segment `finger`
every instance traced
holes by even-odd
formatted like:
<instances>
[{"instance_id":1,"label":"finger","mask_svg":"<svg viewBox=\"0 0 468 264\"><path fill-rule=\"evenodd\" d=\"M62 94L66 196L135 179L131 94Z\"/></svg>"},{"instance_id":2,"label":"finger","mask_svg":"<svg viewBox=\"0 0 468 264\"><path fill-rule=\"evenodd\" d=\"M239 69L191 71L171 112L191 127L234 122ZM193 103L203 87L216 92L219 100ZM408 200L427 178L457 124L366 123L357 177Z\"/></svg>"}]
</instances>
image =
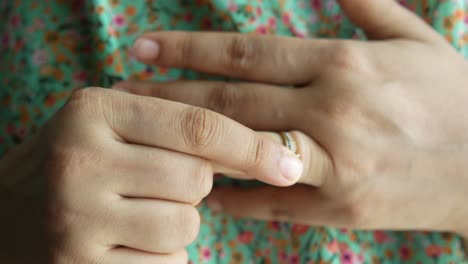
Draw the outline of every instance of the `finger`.
<instances>
[{"instance_id":1,"label":"finger","mask_svg":"<svg viewBox=\"0 0 468 264\"><path fill-rule=\"evenodd\" d=\"M193 206L185 204L161 200L131 199L121 199L115 208L115 218L113 224L109 226L110 230L114 235L112 245L125 247L152 253L168 254L182 249L194 241L198 234L200 223L200 217L197 210Z\"/></svg>"},{"instance_id":2,"label":"finger","mask_svg":"<svg viewBox=\"0 0 468 264\"><path fill-rule=\"evenodd\" d=\"M303 185L297 185L287 188L280 188L269 186L253 188L246 188L224 187L215 188L205 201L209 207L215 211L219 211L240 218L249 218L270 221L287 221L311 225L324 225L338 227L346 227L350 226L349 211L338 205L316 188Z\"/></svg>"},{"instance_id":3,"label":"finger","mask_svg":"<svg viewBox=\"0 0 468 264\"><path fill-rule=\"evenodd\" d=\"M315 141L305 134L299 131L291 131L290 133L297 146L297 152L304 165L304 172L298 182L304 184L320 187L322 187L327 178L330 178L334 172L333 164L328 154ZM244 174L243 173L226 167L215 164L214 169L215 173L220 173L230 177L241 179L254 179L254 177ZM278 133L270 132L258 132L259 136L263 137L270 140L283 144L283 138Z\"/></svg>"},{"instance_id":4,"label":"finger","mask_svg":"<svg viewBox=\"0 0 468 264\"><path fill-rule=\"evenodd\" d=\"M213 171L217 174L221 174L225 176L232 178L246 180L255 180L255 178L251 176L245 174L244 172L229 168L220 164L214 163L213 166ZM271 132L257 132L260 137L276 142L279 144L283 144L282 139L279 133Z\"/></svg>"},{"instance_id":5,"label":"finger","mask_svg":"<svg viewBox=\"0 0 468 264\"><path fill-rule=\"evenodd\" d=\"M118 248L111 249L108 254L104 263L113 264L186 264L188 261L188 256L185 250L170 254L154 254L123 247L116 247Z\"/></svg>"},{"instance_id":6,"label":"finger","mask_svg":"<svg viewBox=\"0 0 468 264\"><path fill-rule=\"evenodd\" d=\"M364 30L368 37L372 39L389 39L398 38L413 39L425 41L441 40L435 31L430 28L424 21L398 3L398 1L392 0L356 0L352 1L344 0L338 0L344 11L353 23Z\"/></svg>"},{"instance_id":7,"label":"finger","mask_svg":"<svg viewBox=\"0 0 468 264\"><path fill-rule=\"evenodd\" d=\"M275 142L266 140L260 137L252 130L224 116L212 111L170 101L154 98L134 95L102 89L98 91L104 93L106 102L110 108L104 111L106 120L111 128L110 132L119 140L125 143L145 145L173 150L201 157L244 172L255 177L259 180L273 185L286 186L294 184L302 175L303 164L293 153L283 146ZM93 102L94 98L87 98L87 101Z\"/></svg>"},{"instance_id":8,"label":"finger","mask_svg":"<svg viewBox=\"0 0 468 264\"><path fill-rule=\"evenodd\" d=\"M204 159L195 156L163 149L144 146L119 144L113 147L113 153L123 153L118 155L117 159L112 166L113 171L108 171L116 181L115 193L130 198L137 198L160 199L192 204L198 202L206 196L211 190L213 182L213 169L210 162Z\"/></svg>"},{"instance_id":9,"label":"finger","mask_svg":"<svg viewBox=\"0 0 468 264\"><path fill-rule=\"evenodd\" d=\"M221 82L203 81L189 81L163 82L124 81L117 84L112 88L135 94L160 98L179 102L212 110L235 120L255 130L288 130L293 128L290 122L290 117L295 115L302 110L297 106L302 96L298 89L286 88L270 85L251 83Z\"/></svg>"},{"instance_id":10,"label":"finger","mask_svg":"<svg viewBox=\"0 0 468 264\"><path fill-rule=\"evenodd\" d=\"M299 84L311 82L315 73L319 72L327 56L331 40L304 40L287 37L269 36L261 36L231 33L185 32L171 31L167 32L148 33L139 38L134 44L134 52L137 58L145 63L168 67L187 68L203 72L261 82L284 84Z\"/></svg>"}]
</instances>

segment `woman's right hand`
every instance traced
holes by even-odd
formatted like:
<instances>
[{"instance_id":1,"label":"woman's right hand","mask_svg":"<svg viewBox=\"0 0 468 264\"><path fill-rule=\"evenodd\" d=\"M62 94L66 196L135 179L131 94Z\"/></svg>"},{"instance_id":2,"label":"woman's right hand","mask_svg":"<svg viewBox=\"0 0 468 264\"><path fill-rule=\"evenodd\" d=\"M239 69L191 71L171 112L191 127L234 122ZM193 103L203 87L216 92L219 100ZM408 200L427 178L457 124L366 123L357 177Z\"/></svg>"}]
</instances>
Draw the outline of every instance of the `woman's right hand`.
<instances>
[{"instance_id":1,"label":"woman's right hand","mask_svg":"<svg viewBox=\"0 0 468 264\"><path fill-rule=\"evenodd\" d=\"M210 192L212 186L213 162L242 171L265 182L280 186L290 185L296 182L302 172L302 163L284 147L225 117L208 110L169 101L98 88L90 88L76 91L66 104L35 138L35 153L27 159L38 165L31 170L36 173L29 178L40 179L41 184L35 184L33 191L42 195L42 220L30 216L31 222L44 222L44 239L36 245L47 252L41 261L26 245L29 237L10 233L17 241L25 257L30 255L34 263L95 263L156 264L187 263L187 255L184 248L197 237L200 220L195 205ZM12 163L27 165L27 160L14 160L15 150L0 162L0 174L13 175L22 169L13 169ZM8 263L24 263L11 258ZM0 227L9 230L4 220ZM17 185L13 192L17 194L21 192ZM17 212L6 212L12 215Z\"/></svg>"}]
</instances>

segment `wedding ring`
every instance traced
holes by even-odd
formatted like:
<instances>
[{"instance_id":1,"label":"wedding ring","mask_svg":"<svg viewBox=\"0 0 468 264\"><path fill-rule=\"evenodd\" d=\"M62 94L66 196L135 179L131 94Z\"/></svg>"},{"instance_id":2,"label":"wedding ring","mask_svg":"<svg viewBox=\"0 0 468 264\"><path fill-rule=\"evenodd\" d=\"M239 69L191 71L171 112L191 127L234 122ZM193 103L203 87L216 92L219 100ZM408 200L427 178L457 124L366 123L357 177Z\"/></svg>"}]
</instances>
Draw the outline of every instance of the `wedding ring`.
<instances>
[{"instance_id":1,"label":"wedding ring","mask_svg":"<svg viewBox=\"0 0 468 264\"><path fill-rule=\"evenodd\" d=\"M300 157L300 154L297 153L297 149L298 150L296 142L292 136L291 133L284 131L285 132L280 132L283 142L284 147L285 146L291 151L298 157Z\"/></svg>"}]
</instances>

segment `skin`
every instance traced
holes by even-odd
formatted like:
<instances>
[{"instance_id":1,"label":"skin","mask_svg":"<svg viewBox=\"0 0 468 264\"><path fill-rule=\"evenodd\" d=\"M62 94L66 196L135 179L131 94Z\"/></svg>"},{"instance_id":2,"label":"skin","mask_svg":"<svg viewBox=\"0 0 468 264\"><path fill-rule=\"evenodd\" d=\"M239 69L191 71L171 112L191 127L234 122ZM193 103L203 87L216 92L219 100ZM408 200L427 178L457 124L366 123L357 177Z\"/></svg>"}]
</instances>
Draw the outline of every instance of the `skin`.
<instances>
[{"instance_id":1,"label":"skin","mask_svg":"<svg viewBox=\"0 0 468 264\"><path fill-rule=\"evenodd\" d=\"M207 199L212 207L240 217L288 220L310 224L370 229L417 229L450 231L467 234L466 190L468 186L465 143L468 136L468 121L462 118L468 96L466 88L468 64L446 42L418 19L391 1L344 1L340 3L354 23L362 27L373 41L313 40L211 33L161 32L147 34L142 38L159 43L159 49L153 56L137 42L134 51L142 61L151 64L186 68L244 79L245 83L199 82L148 83L121 82L114 90L90 88L76 92L62 110L39 132L0 160L1 207L12 214L0 219L1 244L0 263L186 263L187 256L183 248L196 238L200 219L194 206L210 192L213 172L222 172L245 178L255 178L273 186L249 190L227 188L214 190ZM255 133L252 129L266 131L290 130L298 143L303 165L294 160L294 156L278 143L279 137L273 133ZM298 85L299 89L283 88Z\"/></svg>"},{"instance_id":2,"label":"skin","mask_svg":"<svg viewBox=\"0 0 468 264\"><path fill-rule=\"evenodd\" d=\"M213 190L208 199L212 207L238 217L249 217L267 220L289 220L306 224L365 229L420 230L449 231L468 235L468 209L467 205L468 171L466 163L468 156L468 118L464 117L468 100L468 63L442 38L421 20L392 0L370 1L342 1L341 5L352 21L363 29L371 41L319 39L298 39L274 36L259 36L224 33L176 32L155 32L144 35L135 45L135 54L143 62L160 66L185 68L242 79L241 83L193 81L179 81L168 83L138 82L124 82L117 85L119 90L181 102L213 110L256 130L271 131L291 130L299 146L299 152L304 163L304 172L298 184L287 188L270 186L253 189L223 188ZM158 47L157 52L150 52L145 41L152 41ZM247 174L241 177L253 178Z\"/></svg>"},{"instance_id":3,"label":"skin","mask_svg":"<svg viewBox=\"0 0 468 264\"><path fill-rule=\"evenodd\" d=\"M167 264L187 262L187 255L184 248L196 238L200 223L200 218L195 206L210 192L214 173L221 164L247 175L256 175L265 182L279 186L287 186L295 183L302 173L302 163L285 147L226 117L209 110L156 98L145 97L102 88L87 88L75 92L64 106L40 132L6 155L0 162L1 188L0 206L10 214L0 220L1 245L0 263L84 263ZM296 161L301 166L286 178L281 174L285 158L287 162Z\"/></svg>"}]
</instances>

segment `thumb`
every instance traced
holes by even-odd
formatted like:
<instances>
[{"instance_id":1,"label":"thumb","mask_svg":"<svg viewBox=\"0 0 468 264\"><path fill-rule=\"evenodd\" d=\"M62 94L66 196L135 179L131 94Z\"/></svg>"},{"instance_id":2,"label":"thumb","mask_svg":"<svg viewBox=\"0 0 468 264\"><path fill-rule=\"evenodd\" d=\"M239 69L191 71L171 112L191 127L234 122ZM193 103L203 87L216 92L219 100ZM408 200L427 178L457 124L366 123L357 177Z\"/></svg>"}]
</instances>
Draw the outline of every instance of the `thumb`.
<instances>
[{"instance_id":1,"label":"thumb","mask_svg":"<svg viewBox=\"0 0 468 264\"><path fill-rule=\"evenodd\" d=\"M297 153L302 161L304 169L301 177L299 178L298 183L321 187L325 181L333 172L333 166L330 158L326 152L313 140L305 134L299 131L293 131L289 133L297 146ZM215 163L213 169L215 173L219 173L232 178L254 180L252 179L262 180L246 174L240 171ZM279 133L271 132L257 132L258 136L268 140L274 141L280 144L284 144L284 139Z\"/></svg>"},{"instance_id":2,"label":"thumb","mask_svg":"<svg viewBox=\"0 0 468 264\"><path fill-rule=\"evenodd\" d=\"M429 41L439 37L436 32L431 29L425 22L416 15L412 13L401 5L395 0L339 0L340 5L346 14L353 23L364 30L368 38L373 39L388 39L399 38L414 39L424 41Z\"/></svg>"}]
</instances>

